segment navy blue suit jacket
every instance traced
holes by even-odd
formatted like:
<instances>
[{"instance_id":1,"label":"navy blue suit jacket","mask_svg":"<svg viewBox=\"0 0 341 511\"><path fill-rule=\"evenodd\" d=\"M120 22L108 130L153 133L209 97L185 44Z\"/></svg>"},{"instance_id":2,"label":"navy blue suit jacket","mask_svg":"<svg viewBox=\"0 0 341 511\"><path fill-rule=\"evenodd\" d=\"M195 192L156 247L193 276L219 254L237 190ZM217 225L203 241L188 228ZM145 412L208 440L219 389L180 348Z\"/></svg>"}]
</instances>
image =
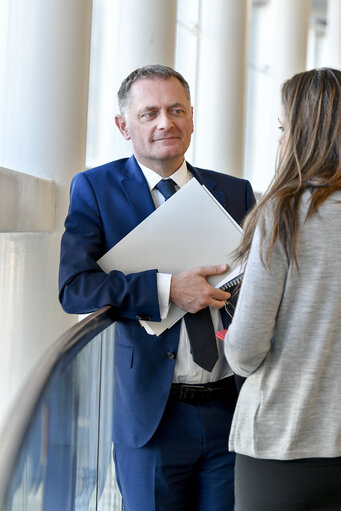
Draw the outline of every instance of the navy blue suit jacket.
<instances>
[{"instance_id":1,"label":"navy blue suit jacket","mask_svg":"<svg viewBox=\"0 0 341 511\"><path fill-rule=\"evenodd\" d=\"M61 303L65 311L71 313L88 313L110 304L119 319L115 327L114 392L114 441L133 447L142 446L149 440L158 426L168 398L178 347L180 322L159 336L150 336L140 325L138 319L160 321L156 279L157 269L126 275L118 271L113 271L106 275L95 262L151 213L155 208L147 183L139 166L133 156L128 159L121 159L78 174L72 180L69 211L65 224L65 232L62 237L59 282ZM195 178L209 189L237 222L241 223L246 213L253 205L255 201L251 186L248 181L212 171L195 168L188 166Z\"/></svg>"}]
</instances>

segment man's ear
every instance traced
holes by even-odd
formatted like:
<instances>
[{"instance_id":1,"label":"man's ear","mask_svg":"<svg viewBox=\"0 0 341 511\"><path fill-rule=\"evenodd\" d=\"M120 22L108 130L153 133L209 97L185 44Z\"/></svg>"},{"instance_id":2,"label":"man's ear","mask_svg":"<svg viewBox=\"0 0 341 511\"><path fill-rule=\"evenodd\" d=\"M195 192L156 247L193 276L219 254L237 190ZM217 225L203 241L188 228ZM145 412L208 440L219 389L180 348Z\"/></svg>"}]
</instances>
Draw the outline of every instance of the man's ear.
<instances>
[{"instance_id":1,"label":"man's ear","mask_svg":"<svg viewBox=\"0 0 341 511\"><path fill-rule=\"evenodd\" d=\"M116 125L124 138L129 141L131 137L130 137L125 118L121 115L116 115L115 117L115 121Z\"/></svg>"}]
</instances>

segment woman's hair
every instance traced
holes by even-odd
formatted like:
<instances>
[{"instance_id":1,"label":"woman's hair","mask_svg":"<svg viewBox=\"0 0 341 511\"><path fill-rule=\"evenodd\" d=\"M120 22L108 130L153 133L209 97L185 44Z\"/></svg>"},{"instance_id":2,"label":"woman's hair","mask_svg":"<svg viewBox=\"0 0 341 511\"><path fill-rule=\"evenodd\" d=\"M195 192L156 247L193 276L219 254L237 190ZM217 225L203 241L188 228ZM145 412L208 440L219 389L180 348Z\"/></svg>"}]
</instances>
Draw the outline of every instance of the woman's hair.
<instances>
[{"instance_id":1,"label":"woman's hair","mask_svg":"<svg viewBox=\"0 0 341 511\"><path fill-rule=\"evenodd\" d=\"M341 190L341 71L329 68L320 68L297 74L283 84L281 89L283 124L283 133L280 143L276 171L268 189L246 218L244 225L244 237L236 253L241 260L247 261L256 224L259 223L261 236L261 256L264 265L270 268L271 254L276 243L281 242L288 258L294 260L297 266L296 247L299 203L303 192L309 188L311 192L311 200L307 214L307 218L314 214L322 203L336 190ZM271 212L271 222L266 224L268 232L265 231L264 210L269 207ZM265 235L267 240L265 253L263 252Z\"/></svg>"}]
</instances>

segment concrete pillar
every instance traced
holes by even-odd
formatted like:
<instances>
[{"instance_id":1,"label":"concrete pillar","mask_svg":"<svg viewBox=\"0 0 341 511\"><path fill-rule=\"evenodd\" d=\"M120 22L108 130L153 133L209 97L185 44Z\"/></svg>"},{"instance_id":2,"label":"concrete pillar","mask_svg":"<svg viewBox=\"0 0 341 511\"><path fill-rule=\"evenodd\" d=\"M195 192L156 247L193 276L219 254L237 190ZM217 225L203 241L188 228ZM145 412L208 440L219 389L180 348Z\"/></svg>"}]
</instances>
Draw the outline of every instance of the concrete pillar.
<instances>
[{"instance_id":1,"label":"concrete pillar","mask_svg":"<svg viewBox=\"0 0 341 511\"><path fill-rule=\"evenodd\" d=\"M341 33L340 29L341 21L341 4L340 0L327 0L327 45L324 65L325 65L339 69L341 68Z\"/></svg>"},{"instance_id":2,"label":"concrete pillar","mask_svg":"<svg viewBox=\"0 0 341 511\"><path fill-rule=\"evenodd\" d=\"M92 0L3 0L0 4L0 48L1 76L6 77L0 84L0 166L55 182L55 200L54 229L50 232L0 233L0 336L1 348L0 371L0 420L43 350L78 318L64 314L59 304L57 283L60 239L67 210L69 185L73 173L84 169L85 159L87 105Z\"/></svg>"},{"instance_id":3,"label":"concrete pillar","mask_svg":"<svg viewBox=\"0 0 341 511\"><path fill-rule=\"evenodd\" d=\"M195 105L195 118L194 161L196 165L239 176L243 174L243 160L244 119L249 19L250 0L245 0L202 0L199 27L200 35L198 60L197 91L197 101Z\"/></svg>"},{"instance_id":4,"label":"concrete pillar","mask_svg":"<svg viewBox=\"0 0 341 511\"><path fill-rule=\"evenodd\" d=\"M89 141L87 152L87 165L91 167L99 163L130 155L132 150L130 143L124 140L117 129L114 122L114 116L118 111L116 96L117 91L123 79L136 68L148 64L157 64L157 63L174 66L176 15L176 0L110 0L110 2L94 2L94 28L91 61L92 61L90 83L88 135Z\"/></svg>"}]
</instances>

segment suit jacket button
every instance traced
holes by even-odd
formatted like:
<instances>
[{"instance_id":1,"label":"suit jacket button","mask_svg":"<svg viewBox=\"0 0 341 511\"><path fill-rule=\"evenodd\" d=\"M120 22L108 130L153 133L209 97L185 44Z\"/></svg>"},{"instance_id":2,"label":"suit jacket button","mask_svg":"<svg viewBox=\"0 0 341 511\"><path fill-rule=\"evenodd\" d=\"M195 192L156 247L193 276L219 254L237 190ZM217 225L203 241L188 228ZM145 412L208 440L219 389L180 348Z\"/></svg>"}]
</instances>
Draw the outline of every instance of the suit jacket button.
<instances>
[{"instance_id":1,"label":"suit jacket button","mask_svg":"<svg viewBox=\"0 0 341 511\"><path fill-rule=\"evenodd\" d=\"M147 314L137 314L136 317L137 320L147 321L151 321L152 320L152 316Z\"/></svg>"},{"instance_id":2,"label":"suit jacket button","mask_svg":"<svg viewBox=\"0 0 341 511\"><path fill-rule=\"evenodd\" d=\"M167 352L167 357L171 360L173 360L175 358L175 354L171 352Z\"/></svg>"}]
</instances>

